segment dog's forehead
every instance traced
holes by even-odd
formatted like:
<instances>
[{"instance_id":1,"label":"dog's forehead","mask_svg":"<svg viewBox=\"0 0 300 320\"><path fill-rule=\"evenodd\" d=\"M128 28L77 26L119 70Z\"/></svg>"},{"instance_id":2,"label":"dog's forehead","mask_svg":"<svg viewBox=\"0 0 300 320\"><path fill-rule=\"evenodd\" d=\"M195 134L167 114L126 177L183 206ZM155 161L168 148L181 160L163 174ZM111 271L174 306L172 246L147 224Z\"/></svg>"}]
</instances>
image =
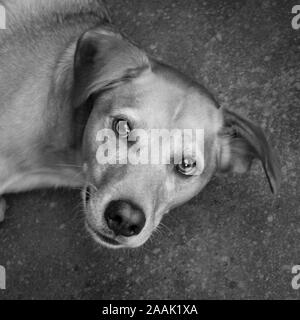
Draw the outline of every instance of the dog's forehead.
<instances>
[{"instance_id":1,"label":"dog's forehead","mask_svg":"<svg viewBox=\"0 0 300 320\"><path fill-rule=\"evenodd\" d=\"M171 79L155 73L150 70L145 72L128 84L124 86L118 94L119 100L116 107L125 110L130 108L130 113L143 120L149 128L203 129L216 131L221 124L220 113L211 99L200 91L195 85L191 85L183 80Z\"/></svg>"}]
</instances>

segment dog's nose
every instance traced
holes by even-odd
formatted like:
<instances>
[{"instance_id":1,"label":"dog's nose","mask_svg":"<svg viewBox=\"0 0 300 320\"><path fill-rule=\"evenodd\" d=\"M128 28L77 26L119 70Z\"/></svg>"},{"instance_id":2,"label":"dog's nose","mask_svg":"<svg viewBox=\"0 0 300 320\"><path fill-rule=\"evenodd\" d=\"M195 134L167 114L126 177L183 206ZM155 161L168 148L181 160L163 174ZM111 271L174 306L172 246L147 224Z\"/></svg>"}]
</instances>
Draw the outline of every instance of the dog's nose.
<instances>
[{"instance_id":1,"label":"dog's nose","mask_svg":"<svg viewBox=\"0 0 300 320\"><path fill-rule=\"evenodd\" d=\"M143 228L145 224L146 220L145 216L142 210L135 205L129 202L125 201L112 201L107 207L104 215L107 222L108 227L117 235L122 235L126 237L134 236L139 234Z\"/></svg>"}]
</instances>

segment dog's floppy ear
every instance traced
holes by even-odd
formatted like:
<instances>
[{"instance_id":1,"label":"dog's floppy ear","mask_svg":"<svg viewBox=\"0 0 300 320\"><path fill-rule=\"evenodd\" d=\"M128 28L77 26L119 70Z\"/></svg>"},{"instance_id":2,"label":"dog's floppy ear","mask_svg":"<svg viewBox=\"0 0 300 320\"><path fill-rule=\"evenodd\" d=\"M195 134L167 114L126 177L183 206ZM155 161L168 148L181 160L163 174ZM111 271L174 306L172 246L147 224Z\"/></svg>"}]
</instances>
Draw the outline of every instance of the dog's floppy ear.
<instances>
[{"instance_id":1,"label":"dog's floppy ear","mask_svg":"<svg viewBox=\"0 0 300 320\"><path fill-rule=\"evenodd\" d=\"M121 82L135 77L144 70L151 67L147 55L130 43L126 41L119 35L107 30L98 28L88 31L82 35L77 44L75 56L73 95L73 105L76 107L81 106L92 95L97 92L111 88Z\"/></svg>"},{"instance_id":2,"label":"dog's floppy ear","mask_svg":"<svg viewBox=\"0 0 300 320\"><path fill-rule=\"evenodd\" d=\"M218 167L221 172L232 171L242 173L249 170L253 159L257 158L261 161L270 186L273 193L277 193L280 183L280 171L278 159L274 155L261 128L255 125L248 120L228 110L223 109L224 123L222 130L219 134L220 140L220 147L218 159Z\"/></svg>"}]
</instances>

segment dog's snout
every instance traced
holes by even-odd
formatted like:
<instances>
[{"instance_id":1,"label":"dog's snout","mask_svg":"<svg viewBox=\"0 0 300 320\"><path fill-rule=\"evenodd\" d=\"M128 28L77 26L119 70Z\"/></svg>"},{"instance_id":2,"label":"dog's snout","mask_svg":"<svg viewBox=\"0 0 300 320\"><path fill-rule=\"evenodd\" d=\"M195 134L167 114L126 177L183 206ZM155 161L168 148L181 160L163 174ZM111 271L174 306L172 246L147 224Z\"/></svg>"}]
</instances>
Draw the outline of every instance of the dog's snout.
<instances>
[{"instance_id":1,"label":"dog's snout","mask_svg":"<svg viewBox=\"0 0 300 320\"><path fill-rule=\"evenodd\" d=\"M135 205L129 202L125 201L113 201L107 206L105 213L105 218L107 222L108 227L117 235L122 235L126 237L129 237L137 235L141 232L145 224L146 220L144 212L139 208Z\"/></svg>"}]
</instances>

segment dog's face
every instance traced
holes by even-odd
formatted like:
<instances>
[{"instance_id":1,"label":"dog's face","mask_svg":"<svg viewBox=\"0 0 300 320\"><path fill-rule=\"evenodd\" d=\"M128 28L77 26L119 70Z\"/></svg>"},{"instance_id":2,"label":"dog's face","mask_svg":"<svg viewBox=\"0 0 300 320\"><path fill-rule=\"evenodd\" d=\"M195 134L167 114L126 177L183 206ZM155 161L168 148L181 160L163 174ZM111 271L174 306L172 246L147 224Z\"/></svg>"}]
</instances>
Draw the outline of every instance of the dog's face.
<instances>
[{"instance_id":1,"label":"dog's face","mask_svg":"<svg viewBox=\"0 0 300 320\"><path fill-rule=\"evenodd\" d=\"M215 170L215 148L217 132L221 125L221 118L215 106L195 88L180 86L165 78L165 75L147 69L135 79L101 95L94 103L93 109L86 127L84 138L84 150L88 171L89 180L97 189L90 187L86 192L90 193L90 198L86 205L88 220L92 229L96 229L100 234L112 237L119 233L116 239L120 242L119 246L138 246L144 243L159 224L163 215L172 208L187 201L199 192L209 180ZM138 145L142 148L147 148L148 154L152 151L150 143L148 146L139 141L130 141L137 130L144 129L147 134L153 129L163 129L171 132L172 129L182 130L203 128L205 133L206 147L204 151L205 159L203 169L203 160L198 158L191 153L193 140L185 144L185 155L179 143L174 146L171 156L188 161L190 165L184 168L184 164L178 165L171 161L167 164L152 164L150 160L148 164L133 164L129 161L124 165L105 164L99 164L97 152L101 143L95 139L103 128L112 130L119 141L118 149L125 148L129 152ZM165 70L160 66L162 72L171 72ZM169 76L176 77L175 73Z\"/></svg>"},{"instance_id":2,"label":"dog's face","mask_svg":"<svg viewBox=\"0 0 300 320\"><path fill-rule=\"evenodd\" d=\"M94 30L87 33L79 40L75 59L74 104L76 108L85 108L92 107L85 125L82 149L87 180L87 185L83 193L86 215L86 226L96 241L111 248L138 247L145 243L159 224L164 214L189 200L202 190L217 170L225 171L232 170L242 172L247 170L255 157L261 159L273 190L278 183L277 169L265 138L260 129L232 113L219 109L213 99L203 88L171 68L148 58L143 52L117 36L102 30ZM154 163L151 159L154 147L160 144L161 140L155 145L149 143L153 129L163 132L177 132L169 146L170 153L161 153L158 147L159 161ZM101 161L110 151L101 152L108 139L100 139L98 135L108 129L116 139L114 153L119 161L115 163L106 163ZM146 150L149 162L145 163L129 161L130 155L134 153L139 155ZM201 139L193 139L193 133L199 130L203 134ZM140 130L147 135L147 139L141 139Z\"/></svg>"}]
</instances>

